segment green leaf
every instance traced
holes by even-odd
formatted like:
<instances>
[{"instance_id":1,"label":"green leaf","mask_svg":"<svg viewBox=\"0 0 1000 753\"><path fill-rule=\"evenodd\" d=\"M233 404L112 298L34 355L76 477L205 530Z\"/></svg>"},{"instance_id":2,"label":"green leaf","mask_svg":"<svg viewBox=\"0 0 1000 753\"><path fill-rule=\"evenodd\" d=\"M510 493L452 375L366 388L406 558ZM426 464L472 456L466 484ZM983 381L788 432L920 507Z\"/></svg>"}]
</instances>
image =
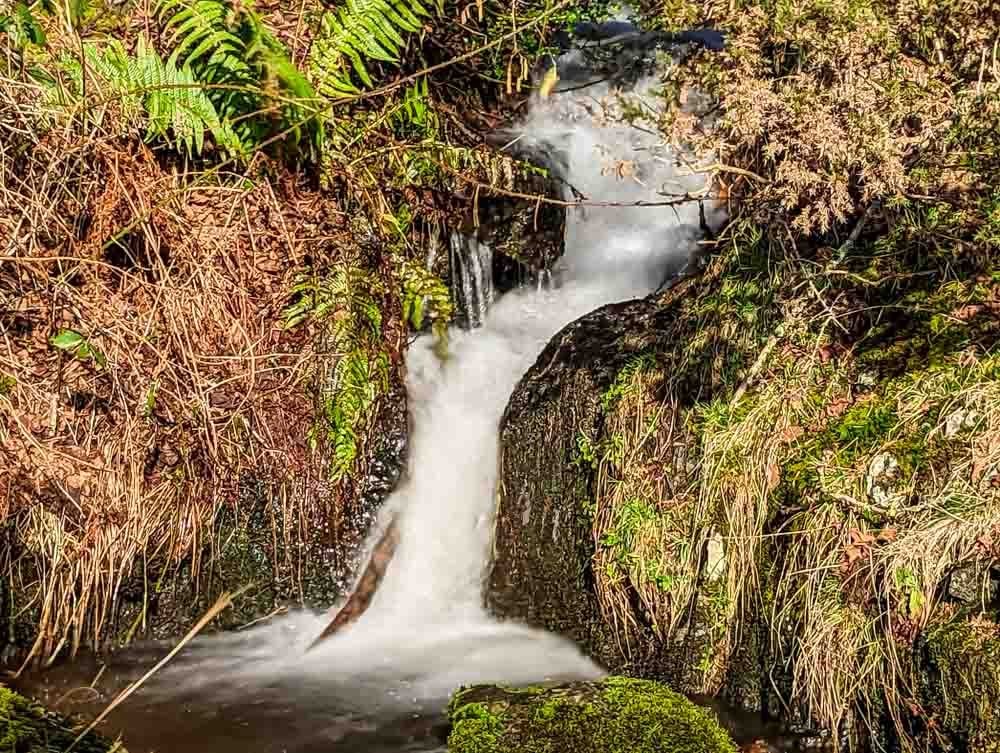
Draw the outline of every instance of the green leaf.
<instances>
[{"instance_id":1,"label":"green leaf","mask_svg":"<svg viewBox=\"0 0 1000 753\"><path fill-rule=\"evenodd\" d=\"M69 329L60 329L58 333L49 339L49 344L56 348L70 353L79 360L93 359L100 368L107 368L107 360L102 352L80 333Z\"/></svg>"},{"instance_id":2,"label":"green leaf","mask_svg":"<svg viewBox=\"0 0 1000 753\"><path fill-rule=\"evenodd\" d=\"M46 36L44 31L39 23L28 7L23 3L18 3L15 7L15 14L17 18L20 31L29 43L39 46L45 45L46 41Z\"/></svg>"},{"instance_id":3,"label":"green leaf","mask_svg":"<svg viewBox=\"0 0 1000 753\"><path fill-rule=\"evenodd\" d=\"M84 336L75 331L67 329L60 329L58 333L50 338L49 342L52 346L62 350L74 351L86 342Z\"/></svg>"}]
</instances>

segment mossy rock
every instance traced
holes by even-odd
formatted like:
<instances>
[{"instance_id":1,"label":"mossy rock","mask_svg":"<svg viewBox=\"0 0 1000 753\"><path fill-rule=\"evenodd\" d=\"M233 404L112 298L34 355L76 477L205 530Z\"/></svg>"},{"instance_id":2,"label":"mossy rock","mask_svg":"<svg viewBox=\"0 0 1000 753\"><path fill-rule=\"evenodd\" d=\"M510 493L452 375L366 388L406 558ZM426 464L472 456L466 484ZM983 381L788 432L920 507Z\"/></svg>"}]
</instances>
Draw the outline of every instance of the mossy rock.
<instances>
[{"instance_id":1,"label":"mossy rock","mask_svg":"<svg viewBox=\"0 0 1000 753\"><path fill-rule=\"evenodd\" d=\"M500 481L493 558L486 598L490 610L500 618L515 619L570 637L592 657L615 673L644 674L645 658L629 662L623 659L614 630L603 620L594 587L592 564L594 545L586 505L592 494L594 467L579 461L578 437L597 437L602 423L601 396L627 361L655 345L657 306L640 301L604 307L570 324L552 340L513 392L502 421L500 435Z\"/></svg>"},{"instance_id":2,"label":"mossy rock","mask_svg":"<svg viewBox=\"0 0 1000 753\"><path fill-rule=\"evenodd\" d=\"M924 708L928 713L930 728L937 734L943 733L956 749L979 753L1000 753L1000 625L984 617L957 617L930 630L919 643L921 649L918 658Z\"/></svg>"},{"instance_id":3,"label":"mossy rock","mask_svg":"<svg viewBox=\"0 0 1000 753\"><path fill-rule=\"evenodd\" d=\"M0 687L0 751L16 753L62 753L70 747L81 730L64 718L46 711L39 705L7 688ZM73 749L79 753L128 753L121 744L108 741L93 733L87 733Z\"/></svg>"},{"instance_id":4,"label":"mossy rock","mask_svg":"<svg viewBox=\"0 0 1000 753\"><path fill-rule=\"evenodd\" d=\"M600 682L571 684L545 688L514 689L485 685L462 690L454 696L449 707L452 729L448 739L450 753L498 753L509 751L526 753L735 753L735 745L709 712L697 706L681 695L651 681L611 676Z\"/></svg>"}]
</instances>

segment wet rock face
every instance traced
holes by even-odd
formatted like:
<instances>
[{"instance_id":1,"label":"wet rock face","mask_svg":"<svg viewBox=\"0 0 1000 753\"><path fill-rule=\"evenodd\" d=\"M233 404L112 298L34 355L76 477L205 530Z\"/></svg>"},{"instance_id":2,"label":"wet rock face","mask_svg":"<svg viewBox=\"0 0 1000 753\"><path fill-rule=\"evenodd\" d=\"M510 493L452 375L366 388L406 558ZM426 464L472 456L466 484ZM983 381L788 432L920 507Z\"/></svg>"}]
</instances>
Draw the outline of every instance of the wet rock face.
<instances>
[{"instance_id":1,"label":"wet rock face","mask_svg":"<svg viewBox=\"0 0 1000 753\"><path fill-rule=\"evenodd\" d=\"M478 204L478 225L475 229L476 238L490 247L493 253L493 281L497 293L506 292L521 285L535 282L542 271L548 269L564 252L565 207L558 204L519 196L499 195L479 198ZM527 173L518 180L515 193L557 200L562 199L557 179L536 173Z\"/></svg>"},{"instance_id":2,"label":"wet rock face","mask_svg":"<svg viewBox=\"0 0 1000 753\"><path fill-rule=\"evenodd\" d=\"M474 206L475 216L468 231L474 232L478 240L490 246L494 256L494 284L498 292L503 293L520 285L537 281L538 274L552 265L564 252L566 209L561 203L564 199L564 185L559 176L564 174L566 167L556 147L546 150L524 148L513 131L499 130L487 135L486 140L494 148L522 163L514 177L513 190L507 193L480 196Z\"/></svg>"},{"instance_id":3,"label":"wet rock face","mask_svg":"<svg viewBox=\"0 0 1000 753\"><path fill-rule=\"evenodd\" d=\"M579 460L578 436L596 437L601 423L600 397L623 365L635 355L656 346L657 306L646 302L632 302L604 307L573 323L556 335L513 392L502 421L500 435L500 480L493 557L486 596L488 608L499 617L517 619L569 636L606 667L625 668L613 631L603 622L595 594L591 560L595 549L586 504L592 493L593 469Z\"/></svg>"}]
</instances>

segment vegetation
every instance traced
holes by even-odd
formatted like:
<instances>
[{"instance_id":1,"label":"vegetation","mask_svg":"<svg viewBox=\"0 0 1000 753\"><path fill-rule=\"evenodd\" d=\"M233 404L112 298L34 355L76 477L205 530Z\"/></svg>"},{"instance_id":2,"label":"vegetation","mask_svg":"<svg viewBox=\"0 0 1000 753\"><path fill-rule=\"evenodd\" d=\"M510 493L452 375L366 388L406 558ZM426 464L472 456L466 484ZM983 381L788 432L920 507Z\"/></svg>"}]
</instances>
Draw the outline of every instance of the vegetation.
<instances>
[{"instance_id":1,"label":"vegetation","mask_svg":"<svg viewBox=\"0 0 1000 753\"><path fill-rule=\"evenodd\" d=\"M407 413L398 404L407 331L431 326L442 343L453 309L443 267L427 268L427 249L460 223L468 201L447 199L461 185L512 187L525 169L475 143L454 112L455 93L429 75L391 83L409 75L426 39L403 34L414 17L427 23L441 8L357 3L336 10L336 23L312 6L292 25L279 8L218 0L164 0L148 8L39 2L0 7L0 243L0 327L4 343L0 382L2 477L0 585L6 652L39 660L148 634L176 634L222 588L255 584L228 618L235 625L252 621L287 601L330 604L352 564L352 547L384 481L368 475L377 454L381 470L397 464ZM387 80L388 90L367 100L343 101L314 63L341 60L362 64L350 74L355 90ZM337 23L357 29L379 29L375 37L334 37ZM391 49L403 71L386 65L386 34L396 41ZM440 36L449 54L467 50ZM315 52L334 43L342 57Z\"/></svg>"},{"instance_id":2,"label":"vegetation","mask_svg":"<svg viewBox=\"0 0 1000 753\"><path fill-rule=\"evenodd\" d=\"M268 581L249 620L285 601L331 600L375 485L367 476L397 409L406 336L429 326L442 343L453 313L442 237L480 222L480 201L538 185L539 172L484 147L481 137L524 95L533 64L553 50L555 31L608 12L608 4L518 0L465 6L404 0L351 0L329 8L310 2L294 9L229 0L165 0L145 7L39 1L0 7L0 539L0 624L22 657L41 659L160 631L170 604L191 608L227 578ZM1000 553L1000 283L995 262L1000 246L1000 72L995 1L853 0L674 0L638 5L645 25L668 30L708 24L726 32L725 54L694 54L663 83L675 106L661 124L664 137L716 156L713 182L730 215L701 274L660 296L656 346L631 355L573 418L536 417L521 438L564 434L574 464L535 485L561 484L584 538L597 609L626 660L687 648L687 690L729 692L749 650L789 714L876 745L888 725L904 751L949 745L989 751L999 690L991 666L1000 616L991 590ZM522 739L521 706L533 708L530 735L585 750L597 739L588 724L638 747L634 722L651 714L710 730L709 722L662 688L617 680L587 689L588 701L550 691L502 692L503 702L458 696L452 707L456 750L489 750ZM979 596L957 598L952 584L967 575ZM685 106L703 95L712 103L697 117ZM495 242L523 256L518 240L500 234ZM719 751L729 743L706 730Z\"/></svg>"},{"instance_id":3,"label":"vegetation","mask_svg":"<svg viewBox=\"0 0 1000 753\"><path fill-rule=\"evenodd\" d=\"M996 7L949 2L927 17L920 3L866 1L836 3L674 3L643 8L647 21L670 29L701 22L726 31L728 54L695 56L670 84L679 104L708 91L720 112L711 128L677 108L662 124L667 134L719 155L717 178L733 220L720 236L703 275L663 295L656 350L624 368L601 399L601 432L588 437L595 589L604 621L613 627L623 659L649 652L647 626L665 646L684 646L694 675L689 690L714 693L730 689L750 636L763 627L765 660L791 672L780 703L800 706L808 720L851 736L859 746L878 744L881 713L887 713L904 749L974 739L981 718L974 706L942 712L920 702L909 658L954 610L950 579L970 568L979 575L982 596L957 628L988 637L1000 618L988 593L1000 522L996 481L998 358L997 198L999 69L994 59ZM932 682L950 701L970 685L944 672ZM992 703L996 693L991 677L975 675L975 693ZM941 738L942 719L966 719Z\"/></svg>"},{"instance_id":4,"label":"vegetation","mask_svg":"<svg viewBox=\"0 0 1000 753\"><path fill-rule=\"evenodd\" d=\"M560 753L570 751L612 753L656 751L666 753L735 753L735 746L711 715L682 696L654 682L612 676L599 683L580 683L564 686L519 689L490 686L476 686L456 692L448 708L452 727L447 747L456 753L490 753L513 750L529 753Z\"/></svg>"},{"instance_id":5,"label":"vegetation","mask_svg":"<svg viewBox=\"0 0 1000 753\"><path fill-rule=\"evenodd\" d=\"M22 753L49 753L71 749L86 753L128 753L119 743L110 743L89 732L80 742L75 743L78 732L69 721L47 712L38 705L4 687L0 687L0 749Z\"/></svg>"}]
</instances>

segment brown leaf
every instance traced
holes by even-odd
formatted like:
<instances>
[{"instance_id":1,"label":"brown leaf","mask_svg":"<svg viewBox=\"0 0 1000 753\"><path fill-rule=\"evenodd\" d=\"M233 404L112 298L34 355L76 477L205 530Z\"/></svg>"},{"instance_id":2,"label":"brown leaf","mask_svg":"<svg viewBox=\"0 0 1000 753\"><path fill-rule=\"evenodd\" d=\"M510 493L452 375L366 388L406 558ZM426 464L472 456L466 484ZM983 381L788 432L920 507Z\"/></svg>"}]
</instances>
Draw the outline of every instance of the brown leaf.
<instances>
[{"instance_id":1,"label":"brown leaf","mask_svg":"<svg viewBox=\"0 0 1000 753\"><path fill-rule=\"evenodd\" d=\"M780 484L781 474L778 465L774 463L769 463L766 468L766 486L767 492L773 491Z\"/></svg>"},{"instance_id":2,"label":"brown leaf","mask_svg":"<svg viewBox=\"0 0 1000 753\"><path fill-rule=\"evenodd\" d=\"M848 410L853 401L843 398L828 403L825 410L826 415L831 418L835 418L840 416Z\"/></svg>"}]
</instances>

